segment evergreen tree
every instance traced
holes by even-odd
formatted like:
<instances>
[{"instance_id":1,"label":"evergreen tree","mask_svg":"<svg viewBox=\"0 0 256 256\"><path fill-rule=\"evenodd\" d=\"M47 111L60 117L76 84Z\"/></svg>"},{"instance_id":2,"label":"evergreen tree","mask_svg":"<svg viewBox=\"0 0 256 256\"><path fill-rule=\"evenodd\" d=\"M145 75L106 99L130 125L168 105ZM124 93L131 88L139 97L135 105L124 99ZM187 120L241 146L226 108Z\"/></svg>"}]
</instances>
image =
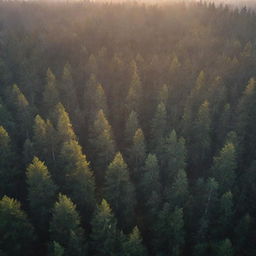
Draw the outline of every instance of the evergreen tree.
<instances>
[{"instance_id":1,"label":"evergreen tree","mask_svg":"<svg viewBox=\"0 0 256 256\"><path fill-rule=\"evenodd\" d=\"M57 175L58 177L56 178L64 191L70 195L71 199L75 202L83 216L85 220L89 220L94 209L95 199L95 187L94 178L92 172L86 159L86 156L82 153L82 149L76 140L72 140L64 143L61 150L59 159L60 161L60 166L62 166L62 170Z\"/></svg>"},{"instance_id":2,"label":"evergreen tree","mask_svg":"<svg viewBox=\"0 0 256 256\"><path fill-rule=\"evenodd\" d=\"M47 230L48 225L50 217L50 211L54 204L56 196L56 187L53 182L51 178L47 168L44 163L40 161L37 157L34 157L32 163L28 166L26 176L27 174L28 194L28 198L30 210L31 215L34 223L39 231L43 232L43 236Z\"/></svg>"},{"instance_id":3,"label":"evergreen tree","mask_svg":"<svg viewBox=\"0 0 256 256\"><path fill-rule=\"evenodd\" d=\"M157 230L155 231L157 235L157 251L165 255L171 254L172 255L181 255L182 253L184 242L184 238L185 234L184 229L183 210L180 208L176 208L172 211L170 206L167 202L159 214L159 218L157 224Z\"/></svg>"},{"instance_id":4,"label":"evergreen tree","mask_svg":"<svg viewBox=\"0 0 256 256\"><path fill-rule=\"evenodd\" d=\"M161 102L157 107L156 112L152 121L151 126L151 147L153 151L157 153L159 152L159 148L161 148L165 134L166 128L167 117L166 106Z\"/></svg>"},{"instance_id":5,"label":"evergreen tree","mask_svg":"<svg viewBox=\"0 0 256 256\"><path fill-rule=\"evenodd\" d=\"M238 115L237 130L239 141L239 149L240 159L247 164L250 160L255 158L256 154L255 146L256 144L256 138L254 133L256 121L255 119L256 115L255 102L256 104L256 81L251 78L244 92L239 104L238 111Z\"/></svg>"},{"instance_id":6,"label":"evergreen tree","mask_svg":"<svg viewBox=\"0 0 256 256\"><path fill-rule=\"evenodd\" d=\"M66 63L63 69L62 77L61 82L60 91L60 96L61 100L65 106L69 113L74 113L76 107L77 101L77 97L73 79L72 75L71 66L69 63Z\"/></svg>"},{"instance_id":7,"label":"evergreen tree","mask_svg":"<svg viewBox=\"0 0 256 256\"><path fill-rule=\"evenodd\" d=\"M31 121L31 111L29 103L25 96L16 84L14 84L11 89L10 98L10 108L12 111L16 122L15 123L15 135L17 139L19 147L20 146L22 146L25 140L29 137L30 133Z\"/></svg>"},{"instance_id":8,"label":"evergreen tree","mask_svg":"<svg viewBox=\"0 0 256 256\"><path fill-rule=\"evenodd\" d=\"M57 132L57 134L58 142L61 144L68 141L77 139L71 122L69 116L64 107L61 103L58 103L55 108L54 116L53 120L53 124L55 124Z\"/></svg>"},{"instance_id":9,"label":"evergreen tree","mask_svg":"<svg viewBox=\"0 0 256 256\"><path fill-rule=\"evenodd\" d=\"M144 164L146 156L146 148L144 136L143 131L140 129L138 129L135 134L133 138L133 143L129 153L129 166L130 166L132 171L132 175L135 180L138 180L141 176L141 169Z\"/></svg>"},{"instance_id":10,"label":"evergreen tree","mask_svg":"<svg viewBox=\"0 0 256 256\"><path fill-rule=\"evenodd\" d=\"M222 241L221 241L217 247L216 250L216 255L219 256L233 256L234 254L233 248L230 239L226 239Z\"/></svg>"},{"instance_id":11,"label":"evergreen tree","mask_svg":"<svg viewBox=\"0 0 256 256\"><path fill-rule=\"evenodd\" d=\"M21 175L19 171L17 169L14 164L16 159L16 157L12 149L11 142L9 135L2 125L1 127L0 125L0 196L7 195L5 194L14 196L18 190L18 186Z\"/></svg>"},{"instance_id":12,"label":"evergreen tree","mask_svg":"<svg viewBox=\"0 0 256 256\"><path fill-rule=\"evenodd\" d=\"M46 83L43 94L43 103L45 110L46 108L47 113L51 113L51 112L59 101L59 94L58 90L57 83L55 76L50 69L47 70L46 79Z\"/></svg>"},{"instance_id":13,"label":"evergreen tree","mask_svg":"<svg viewBox=\"0 0 256 256\"><path fill-rule=\"evenodd\" d=\"M44 121L46 120L42 119L38 114L35 118L34 122L33 131L34 134L33 139L34 149L36 154L40 156L40 158L47 162L48 166L52 166L56 159L57 144L58 142L56 136L56 132L50 120Z\"/></svg>"},{"instance_id":14,"label":"evergreen tree","mask_svg":"<svg viewBox=\"0 0 256 256\"><path fill-rule=\"evenodd\" d=\"M84 245L83 244L83 234L84 232L80 224L80 217L77 211L76 212L76 207L68 197L64 195L59 194L59 197L53 209L52 218L50 225L50 233L52 241L56 242L65 249L66 255L70 255L75 256L84 255L81 249ZM75 236L77 244L77 248L71 247L70 249L70 243L73 238Z\"/></svg>"},{"instance_id":15,"label":"evergreen tree","mask_svg":"<svg viewBox=\"0 0 256 256\"><path fill-rule=\"evenodd\" d=\"M123 248L123 254L121 255L128 256L142 256L146 255L146 251L142 243L142 239L138 228L137 226L133 229L132 233L129 236L126 242L124 243Z\"/></svg>"},{"instance_id":16,"label":"evergreen tree","mask_svg":"<svg viewBox=\"0 0 256 256\"><path fill-rule=\"evenodd\" d=\"M159 155L161 170L161 176L163 184L167 186L173 182L179 170L184 170L186 166L186 155L185 142L183 138L178 139L175 130L173 130L170 134L165 140L162 147L161 152Z\"/></svg>"},{"instance_id":17,"label":"evergreen tree","mask_svg":"<svg viewBox=\"0 0 256 256\"><path fill-rule=\"evenodd\" d=\"M132 111L131 112L126 122L124 133L125 141L126 146L129 147L132 145L133 138L135 134L135 132L139 129L139 125L138 116L136 112Z\"/></svg>"},{"instance_id":18,"label":"evergreen tree","mask_svg":"<svg viewBox=\"0 0 256 256\"><path fill-rule=\"evenodd\" d=\"M130 180L129 173L126 163L124 161L120 152L118 152L112 162L109 166L106 173L106 179L104 191L104 195L110 204L119 222L120 226L124 228L128 228L133 222L134 210L135 200L134 189L133 185Z\"/></svg>"},{"instance_id":19,"label":"evergreen tree","mask_svg":"<svg viewBox=\"0 0 256 256\"><path fill-rule=\"evenodd\" d=\"M115 153L115 145L112 134L111 127L108 121L105 117L103 110L100 110L98 113L91 132L90 138L91 160L93 164L93 169L95 170L95 174L96 180L98 184L102 184L104 180L104 171L107 167L110 162L113 158Z\"/></svg>"},{"instance_id":20,"label":"evergreen tree","mask_svg":"<svg viewBox=\"0 0 256 256\"><path fill-rule=\"evenodd\" d=\"M19 202L11 198L4 196L0 201L0 247L3 253L9 256L13 256L20 255L22 256L33 255L33 247L35 239L33 227L31 226L25 213L21 210L21 206Z\"/></svg>"},{"instance_id":21,"label":"evergreen tree","mask_svg":"<svg viewBox=\"0 0 256 256\"><path fill-rule=\"evenodd\" d=\"M207 101L205 101L200 107L195 121L193 134L192 141L189 148L190 148L190 159L193 164L199 168L199 167L203 168L209 159L211 151L211 139L210 135L211 127L211 122L209 110L209 105Z\"/></svg>"},{"instance_id":22,"label":"evergreen tree","mask_svg":"<svg viewBox=\"0 0 256 256\"><path fill-rule=\"evenodd\" d=\"M126 101L127 107L127 112L130 113L131 111L135 111L136 113L140 113L140 102L142 94L142 87L140 77L138 73L137 65L135 61L132 61L131 66L131 73L132 75L128 93Z\"/></svg>"},{"instance_id":23,"label":"evergreen tree","mask_svg":"<svg viewBox=\"0 0 256 256\"><path fill-rule=\"evenodd\" d=\"M117 238L117 233L116 220L112 213L111 209L109 205L106 200L103 199L96 212L91 224L92 225L91 242L92 240L91 247L91 251L92 255L107 256L111 255L115 255L115 250Z\"/></svg>"},{"instance_id":24,"label":"evergreen tree","mask_svg":"<svg viewBox=\"0 0 256 256\"><path fill-rule=\"evenodd\" d=\"M188 198L189 193L188 188L188 182L187 175L185 170L180 169L177 173L177 174L174 181L172 185L170 185L170 188L167 188L167 199L171 206L184 207L184 205L186 202Z\"/></svg>"},{"instance_id":25,"label":"evergreen tree","mask_svg":"<svg viewBox=\"0 0 256 256\"><path fill-rule=\"evenodd\" d=\"M223 192L227 191L231 189L234 183L235 179L235 171L237 166L236 161L236 154L234 145L231 143L229 143L224 146L222 150L220 151L219 156L215 157L213 162L212 173L218 183L219 183L220 191Z\"/></svg>"}]
</instances>

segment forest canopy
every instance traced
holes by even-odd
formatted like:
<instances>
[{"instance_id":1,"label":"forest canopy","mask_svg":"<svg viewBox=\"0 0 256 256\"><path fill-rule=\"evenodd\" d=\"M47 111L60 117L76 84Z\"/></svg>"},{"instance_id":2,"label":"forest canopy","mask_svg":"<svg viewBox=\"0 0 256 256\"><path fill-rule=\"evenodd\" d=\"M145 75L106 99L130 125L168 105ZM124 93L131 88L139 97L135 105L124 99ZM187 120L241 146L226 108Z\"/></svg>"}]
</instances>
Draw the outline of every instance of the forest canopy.
<instances>
[{"instance_id":1,"label":"forest canopy","mask_svg":"<svg viewBox=\"0 0 256 256\"><path fill-rule=\"evenodd\" d=\"M82 256L86 255L113 256L186 256L252 256L256 255L256 85L256 13L247 7L239 9L203 2L148 5L133 2L125 3L109 3L75 2L71 3L15 2L2 1L0 5L0 256L7 256Z\"/></svg>"}]
</instances>

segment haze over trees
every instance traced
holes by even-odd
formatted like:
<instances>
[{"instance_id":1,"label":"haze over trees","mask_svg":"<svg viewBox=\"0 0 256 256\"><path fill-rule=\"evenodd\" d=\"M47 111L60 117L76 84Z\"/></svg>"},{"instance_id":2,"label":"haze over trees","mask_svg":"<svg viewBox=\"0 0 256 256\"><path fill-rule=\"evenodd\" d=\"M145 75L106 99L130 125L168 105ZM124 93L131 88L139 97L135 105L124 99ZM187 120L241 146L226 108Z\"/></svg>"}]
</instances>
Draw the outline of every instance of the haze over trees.
<instances>
[{"instance_id":1,"label":"haze over trees","mask_svg":"<svg viewBox=\"0 0 256 256\"><path fill-rule=\"evenodd\" d=\"M252 256L256 255L256 62L256 13L248 9L237 9L211 3L175 3L163 5L147 5L135 3L107 3L77 2L69 3L9 2L1 1L0 7L0 256L86 256L186 256Z\"/></svg>"}]
</instances>

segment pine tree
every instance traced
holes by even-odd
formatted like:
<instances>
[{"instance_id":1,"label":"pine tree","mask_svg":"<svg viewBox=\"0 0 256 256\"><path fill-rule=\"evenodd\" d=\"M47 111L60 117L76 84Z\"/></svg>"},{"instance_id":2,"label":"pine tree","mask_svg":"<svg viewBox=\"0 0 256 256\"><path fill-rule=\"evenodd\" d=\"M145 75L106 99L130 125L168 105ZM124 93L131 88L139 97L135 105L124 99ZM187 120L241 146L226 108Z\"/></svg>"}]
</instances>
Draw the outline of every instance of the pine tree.
<instances>
[{"instance_id":1,"label":"pine tree","mask_svg":"<svg viewBox=\"0 0 256 256\"><path fill-rule=\"evenodd\" d=\"M191 156L190 159L193 164L199 168L199 167L203 168L209 159L211 151L211 139L210 135L211 129L211 122L209 110L209 103L206 101L200 106L194 125L192 141L190 145L190 150L189 155Z\"/></svg>"},{"instance_id":2,"label":"pine tree","mask_svg":"<svg viewBox=\"0 0 256 256\"><path fill-rule=\"evenodd\" d=\"M132 75L128 93L126 101L127 109L127 113L131 113L129 112L134 111L137 113L140 113L140 105L142 93L142 87L140 77L138 73L137 65L135 61L132 61L131 66L131 73Z\"/></svg>"},{"instance_id":3,"label":"pine tree","mask_svg":"<svg viewBox=\"0 0 256 256\"><path fill-rule=\"evenodd\" d=\"M98 111L102 109L105 115L106 114L108 113L107 104L106 98L104 90L102 86L97 80L94 74L91 74L91 75L86 85L86 87L84 95L84 106L83 106L85 113L85 118L87 126L90 126L94 121Z\"/></svg>"},{"instance_id":4,"label":"pine tree","mask_svg":"<svg viewBox=\"0 0 256 256\"><path fill-rule=\"evenodd\" d=\"M140 179L141 175L141 169L144 164L146 156L146 148L144 136L143 131L140 129L138 129L135 134L133 138L133 143L129 151L129 165L132 171L132 175L134 179L138 181Z\"/></svg>"},{"instance_id":5,"label":"pine tree","mask_svg":"<svg viewBox=\"0 0 256 256\"><path fill-rule=\"evenodd\" d=\"M157 235L157 242L156 240L157 247L157 251L163 254L179 255L181 255L183 249L185 232L184 231L183 209L179 208L175 208L173 212L170 206L167 202L159 214L159 218L157 224L157 230L155 231Z\"/></svg>"},{"instance_id":6,"label":"pine tree","mask_svg":"<svg viewBox=\"0 0 256 256\"><path fill-rule=\"evenodd\" d=\"M53 242L50 248L49 252L49 256L64 256L64 252L65 252L64 248L58 243L54 241Z\"/></svg>"},{"instance_id":7,"label":"pine tree","mask_svg":"<svg viewBox=\"0 0 256 256\"><path fill-rule=\"evenodd\" d=\"M153 119L151 123L151 147L153 151L158 153L159 152L159 148L161 148L165 134L166 130L167 122L167 117L166 106L161 102L157 107L156 112Z\"/></svg>"},{"instance_id":8,"label":"pine tree","mask_svg":"<svg viewBox=\"0 0 256 256\"><path fill-rule=\"evenodd\" d=\"M116 220L107 201L103 199L96 212L91 224L92 227L91 240L92 241L90 250L92 255L107 256L111 255L115 255L115 249L117 237L117 227Z\"/></svg>"},{"instance_id":9,"label":"pine tree","mask_svg":"<svg viewBox=\"0 0 256 256\"><path fill-rule=\"evenodd\" d=\"M50 234L52 241L55 241L65 249L65 251L70 252L66 255L84 255L80 249L84 247L83 240L83 235L84 231L81 227L80 221L80 217L77 211L76 212L76 207L73 203L67 196L59 194L59 197L53 209L52 218L50 225ZM75 234L77 242L77 248L71 248L75 250L71 252L69 245Z\"/></svg>"},{"instance_id":10,"label":"pine tree","mask_svg":"<svg viewBox=\"0 0 256 256\"><path fill-rule=\"evenodd\" d=\"M256 138L254 133L255 129L256 119L255 120L256 115L256 111L255 107L256 101L256 81L251 78L246 88L240 101L238 109L238 113L237 132L239 140L239 152L240 158L244 163L248 163L251 159L255 159L255 152Z\"/></svg>"},{"instance_id":11,"label":"pine tree","mask_svg":"<svg viewBox=\"0 0 256 256\"><path fill-rule=\"evenodd\" d=\"M46 108L47 113L51 113L51 112L59 101L59 94L58 90L57 83L55 76L50 69L47 70L46 79L46 83L43 94L43 103L45 110Z\"/></svg>"},{"instance_id":12,"label":"pine tree","mask_svg":"<svg viewBox=\"0 0 256 256\"><path fill-rule=\"evenodd\" d=\"M130 147L132 144L133 138L138 128L139 130L139 125L138 116L136 112L132 111L131 112L126 122L124 133L126 147Z\"/></svg>"},{"instance_id":13,"label":"pine tree","mask_svg":"<svg viewBox=\"0 0 256 256\"><path fill-rule=\"evenodd\" d=\"M98 184L102 184L104 180L104 171L107 167L110 162L113 158L115 153L115 145L112 134L111 127L108 121L105 117L103 110L100 110L98 113L91 132L90 137L91 160L93 164L93 169L95 170L95 174L96 180Z\"/></svg>"},{"instance_id":14,"label":"pine tree","mask_svg":"<svg viewBox=\"0 0 256 256\"><path fill-rule=\"evenodd\" d=\"M32 163L28 166L26 176L27 176L28 192L28 199L29 203L30 211L33 221L38 229L45 235L49 223L50 215L50 211L54 204L56 197L56 191L57 189L52 180L47 168L44 163L40 161L37 157L34 157Z\"/></svg>"},{"instance_id":15,"label":"pine tree","mask_svg":"<svg viewBox=\"0 0 256 256\"><path fill-rule=\"evenodd\" d=\"M212 172L213 176L219 184L220 190L222 192L228 191L231 190L235 180L235 171L237 166L236 159L236 153L234 145L231 143L229 143L224 146L222 150L220 151L219 156L215 157L213 163Z\"/></svg>"},{"instance_id":16,"label":"pine tree","mask_svg":"<svg viewBox=\"0 0 256 256\"><path fill-rule=\"evenodd\" d=\"M106 198L110 204L118 220L121 227L123 228L127 228L131 225L133 221L135 200L134 189L133 185L130 180L129 173L126 163L124 161L120 152L118 152L112 162L109 166L106 173L106 180L104 190L104 194Z\"/></svg>"},{"instance_id":17,"label":"pine tree","mask_svg":"<svg viewBox=\"0 0 256 256\"><path fill-rule=\"evenodd\" d=\"M216 249L216 255L219 256L233 256L234 254L233 248L230 239L226 239L220 242L219 243Z\"/></svg>"},{"instance_id":18,"label":"pine tree","mask_svg":"<svg viewBox=\"0 0 256 256\"><path fill-rule=\"evenodd\" d=\"M71 140L75 140L77 139L71 122L69 116L64 107L61 103L58 103L55 108L54 116L53 121L53 125L54 123L56 127L58 140L60 144Z\"/></svg>"},{"instance_id":19,"label":"pine tree","mask_svg":"<svg viewBox=\"0 0 256 256\"><path fill-rule=\"evenodd\" d=\"M163 103L166 107L168 103L169 92L168 88L166 84L164 84L159 92L158 98L158 102L161 103Z\"/></svg>"},{"instance_id":20,"label":"pine tree","mask_svg":"<svg viewBox=\"0 0 256 256\"><path fill-rule=\"evenodd\" d=\"M33 255L33 244L35 240L34 231L32 225L30 224L26 215L21 209L21 206L19 202L11 198L4 196L0 201L0 245L2 252L9 256L13 256L20 255L22 256Z\"/></svg>"},{"instance_id":21,"label":"pine tree","mask_svg":"<svg viewBox=\"0 0 256 256\"><path fill-rule=\"evenodd\" d=\"M138 227L136 226L132 231L127 240L127 241L124 242L123 249L123 254L121 255L128 256L142 256L146 255L146 251L142 243L142 239Z\"/></svg>"},{"instance_id":22,"label":"pine tree","mask_svg":"<svg viewBox=\"0 0 256 256\"><path fill-rule=\"evenodd\" d=\"M182 138L177 138L177 135L174 129L170 134L165 140L162 147L159 157L161 169L161 178L164 185L168 187L169 185L173 183L175 177L176 177L179 170L184 170L186 166L186 155L185 140Z\"/></svg>"},{"instance_id":23,"label":"pine tree","mask_svg":"<svg viewBox=\"0 0 256 256\"><path fill-rule=\"evenodd\" d=\"M14 164L16 160L16 157L14 153L11 145L11 141L8 133L4 128L3 126L0 126L0 196L7 195L5 194L9 195L14 196L18 190L18 185L21 178L21 174L17 169Z\"/></svg>"},{"instance_id":24,"label":"pine tree","mask_svg":"<svg viewBox=\"0 0 256 256\"><path fill-rule=\"evenodd\" d=\"M189 192L188 189L188 182L187 175L185 170L180 169L177 173L177 174L174 180L173 184L171 184L169 188L166 189L167 197L167 199L171 206L184 207L185 204L188 199Z\"/></svg>"},{"instance_id":25,"label":"pine tree","mask_svg":"<svg viewBox=\"0 0 256 256\"><path fill-rule=\"evenodd\" d=\"M72 75L71 66L69 63L66 63L64 67L62 75L61 84L59 91L60 91L60 96L61 100L65 106L69 113L74 113L76 107L77 101L77 97L73 79Z\"/></svg>"},{"instance_id":26,"label":"pine tree","mask_svg":"<svg viewBox=\"0 0 256 256\"><path fill-rule=\"evenodd\" d=\"M144 173L141 183L142 192L143 198L143 200L148 201L152 195L153 192L157 193L159 196L161 187L160 180L160 172L158 162L156 155L152 154L148 154L148 155L145 162Z\"/></svg>"},{"instance_id":27,"label":"pine tree","mask_svg":"<svg viewBox=\"0 0 256 256\"><path fill-rule=\"evenodd\" d=\"M71 199L75 202L83 217L87 222L90 218L94 209L95 199L95 187L94 178L91 170L87 161L86 156L82 153L82 149L76 140L71 140L63 144L60 154L59 160L62 167L61 172L57 173L58 178L56 178L64 191L70 195Z\"/></svg>"},{"instance_id":28,"label":"pine tree","mask_svg":"<svg viewBox=\"0 0 256 256\"><path fill-rule=\"evenodd\" d=\"M11 111L12 110L15 121L15 135L17 138L18 146L22 146L24 142L29 136L31 131L30 130L32 120L31 115L31 111L29 103L25 96L16 84L14 84L11 89L9 102L10 106Z\"/></svg>"},{"instance_id":29,"label":"pine tree","mask_svg":"<svg viewBox=\"0 0 256 256\"><path fill-rule=\"evenodd\" d=\"M40 156L40 158L47 162L48 166L52 166L56 159L57 144L58 142L56 136L56 132L50 120L45 121L45 120L41 118L38 114L35 118L34 122L33 131L34 134L33 139L34 148L36 155Z\"/></svg>"}]
</instances>

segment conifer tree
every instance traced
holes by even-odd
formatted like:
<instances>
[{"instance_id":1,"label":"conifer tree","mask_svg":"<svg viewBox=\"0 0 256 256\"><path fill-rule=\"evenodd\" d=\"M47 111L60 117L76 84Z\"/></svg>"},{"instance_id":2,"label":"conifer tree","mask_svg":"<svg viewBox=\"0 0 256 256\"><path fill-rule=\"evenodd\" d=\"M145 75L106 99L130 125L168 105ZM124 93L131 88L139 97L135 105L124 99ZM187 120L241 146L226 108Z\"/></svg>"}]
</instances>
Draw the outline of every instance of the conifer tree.
<instances>
[{"instance_id":1,"label":"conifer tree","mask_svg":"<svg viewBox=\"0 0 256 256\"><path fill-rule=\"evenodd\" d=\"M15 134L17 137L17 139L19 146L22 146L26 138L28 138L30 134L31 121L31 114L29 102L16 84L14 84L11 89L10 98L10 108L12 111L16 122L15 129Z\"/></svg>"},{"instance_id":2,"label":"conifer tree","mask_svg":"<svg viewBox=\"0 0 256 256\"><path fill-rule=\"evenodd\" d=\"M32 163L28 166L26 176L27 176L28 192L28 198L31 216L38 230L45 233L41 235L45 235L49 222L50 215L50 211L54 204L56 197L56 191L57 189L52 180L47 168L44 163L40 161L37 157L34 157Z\"/></svg>"},{"instance_id":3,"label":"conifer tree","mask_svg":"<svg viewBox=\"0 0 256 256\"><path fill-rule=\"evenodd\" d=\"M230 239L226 239L220 242L219 243L216 249L216 255L219 256L233 256L234 254L233 248Z\"/></svg>"},{"instance_id":4,"label":"conifer tree","mask_svg":"<svg viewBox=\"0 0 256 256\"><path fill-rule=\"evenodd\" d=\"M174 129L170 134L165 140L162 147L161 152L159 155L161 170L161 176L163 184L167 185L168 186L173 182L175 177L176 177L179 170L184 170L186 166L186 155L185 140L182 138L177 138L177 135Z\"/></svg>"},{"instance_id":5,"label":"conifer tree","mask_svg":"<svg viewBox=\"0 0 256 256\"><path fill-rule=\"evenodd\" d=\"M166 130L167 120L167 116L166 107L163 102L159 103L157 107L156 112L152 121L151 126L151 148L153 151L158 153L159 152L159 148L161 148L165 134Z\"/></svg>"},{"instance_id":6,"label":"conifer tree","mask_svg":"<svg viewBox=\"0 0 256 256\"><path fill-rule=\"evenodd\" d=\"M127 107L127 113L130 113L132 110L136 112L136 113L140 113L140 101L142 94L142 87L140 77L138 73L137 65L135 61L132 61L131 66L131 73L132 75L128 93L126 101Z\"/></svg>"},{"instance_id":7,"label":"conifer tree","mask_svg":"<svg viewBox=\"0 0 256 256\"><path fill-rule=\"evenodd\" d=\"M219 184L220 191L223 192L231 190L235 180L235 171L237 166L236 159L236 154L234 145L231 143L227 143L220 152L218 156L214 158L213 164L212 171L213 176Z\"/></svg>"},{"instance_id":8,"label":"conifer tree","mask_svg":"<svg viewBox=\"0 0 256 256\"><path fill-rule=\"evenodd\" d=\"M57 83L55 76L50 69L48 69L46 75L46 83L43 94L43 104L48 113L51 113L55 106L59 101L59 94L58 90Z\"/></svg>"},{"instance_id":9,"label":"conifer tree","mask_svg":"<svg viewBox=\"0 0 256 256\"><path fill-rule=\"evenodd\" d=\"M69 63L66 63L63 69L62 77L61 81L61 85L59 90L60 92L60 96L61 100L65 106L69 113L74 113L76 107L77 101L77 97L76 92L72 75L71 66Z\"/></svg>"},{"instance_id":10,"label":"conifer tree","mask_svg":"<svg viewBox=\"0 0 256 256\"><path fill-rule=\"evenodd\" d=\"M63 143L71 140L75 140L77 139L71 122L69 116L64 107L61 103L58 103L55 108L54 118L53 123L54 124L56 125L57 135L59 143Z\"/></svg>"},{"instance_id":11,"label":"conifer tree","mask_svg":"<svg viewBox=\"0 0 256 256\"><path fill-rule=\"evenodd\" d=\"M134 179L138 181L139 178L140 180L141 174L141 169L144 164L146 156L146 148L144 136L143 131L140 129L138 129L135 134L133 138L133 143L130 149L129 156L129 165L132 171L132 175Z\"/></svg>"},{"instance_id":12,"label":"conifer tree","mask_svg":"<svg viewBox=\"0 0 256 256\"><path fill-rule=\"evenodd\" d=\"M148 201L153 192L160 194L161 185L160 182L160 172L158 162L156 155L152 154L148 154L148 155L145 162L144 173L141 183L142 192L144 200Z\"/></svg>"},{"instance_id":13,"label":"conifer tree","mask_svg":"<svg viewBox=\"0 0 256 256\"><path fill-rule=\"evenodd\" d=\"M21 206L19 202L11 198L4 196L0 201L0 245L2 252L9 256L14 256L19 255L24 256L33 255L33 249L35 238L34 234L34 230L32 226L29 222L26 214L21 210Z\"/></svg>"},{"instance_id":14,"label":"conifer tree","mask_svg":"<svg viewBox=\"0 0 256 256\"><path fill-rule=\"evenodd\" d=\"M135 200L134 189L133 185L130 180L129 173L126 163L124 161L122 156L120 152L118 152L113 160L110 164L107 170L106 175L106 180L104 190L104 194L111 206L115 215L117 218L121 227L123 228L127 228L131 225L133 221Z\"/></svg>"},{"instance_id":15,"label":"conifer tree","mask_svg":"<svg viewBox=\"0 0 256 256\"><path fill-rule=\"evenodd\" d=\"M109 205L106 200L103 199L96 212L91 224L92 226L91 241L92 241L90 250L92 254L93 255L106 256L110 255L114 255L115 251L116 244L117 238L117 227L116 220Z\"/></svg>"},{"instance_id":16,"label":"conifer tree","mask_svg":"<svg viewBox=\"0 0 256 256\"><path fill-rule=\"evenodd\" d=\"M52 215L52 219L50 225L50 234L52 241L54 241L64 248L67 253L66 255L75 255L80 256L84 255L80 248L84 248L83 239L83 235L84 231L81 227L80 221L80 217L76 209L76 207L70 199L66 195L59 194L58 200L55 204ZM74 235L77 243L77 248L70 248L70 243Z\"/></svg>"},{"instance_id":17,"label":"conifer tree","mask_svg":"<svg viewBox=\"0 0 256 256\"><path fill-rule=\"evenodd\" d=\"M239 142L239 151L240 159L247 164L250 159L255 159L255 152L256 138L254 133L256 121L255 116L256 118L256 111L255 107L256 101L256 83L255 79L250 79L250 80L244 92L239 104L238 111L238 115L237 130Z\"/></svg>"},{"instance_id":18,"label":"conifer tree","mask_svg":"<svg viewBox=\"0 0 256 256\"><path fill-rule=\"evenodd\" d=\"M102 184L104 180L104 171L107 167L110 162L113 158L115 153L115 145L112 134L111 127L109 123L104 114L103 110L100 110L98 113L92 129L91 131L90 138L91 160L93 164L93 169L95 170L95 174L96 180L98 184Z\"/></svg>"},{"instance_id":19,"label":"conifer tree","mask_svg":"<svg viewBox=\"0 0 256 256\"><path fill-rule=\"evenodd\" d=\"M91 74L91 75L86 85L86 87L84 95L84 104L85 118L87 126L90 126L94 121L98 111L102 109L105 115L108 113L107 104L106 98L104 90L102 86L97 80L94 74Z\"/></svg>"},{"instance_id":20,"label":"conifer tree","mask_svg":"<svg viewBox=\"0 0 256 256\"><path fill-rule=\"evenodd\" d=\"M126 122L124 133L125 141L126 146L129 147L132 145L133 138L138 128L139 130L139 125L138 116L136 112L132 111L131 112Z\"/></svg>"},{"instance_id":21,"label":"conifer tree","mask_svg":"<svg viewBox=\"0 0 256 256\"><path fill-rule=\"evenodd\" d=\"M123 254L121 255L128 256L144 256L146 255L146 251L142 243L142 239L138 228L136 225L132 231L127 240L127 241L124 242L123 249Z\"/></svg>"},{"instance_id":22,"label":"conifer tree","mask_svg":"<svg viewBox=\"0 0 256 256\"><path fill-rule=\"evenodd\" d=\"M94 178L91 170L87 161L86 156L82 153L82 149L76 140L72 140L64 143L61 150L59 159L62 169L57 175L57 179L62 188L71 198L76 204L81 213L85 220L89 220L94 209L95 199L95 187Z\"/></svg>"},{"instance_id":23,"label":"conifer tree","mask_svg":"<svg viewBox=\"0 0 256 256\"><path fill-rule=\"evenodd\" d=\"M45 120L40 117L42 116L37 115L34 120L33 132L34 134L33 139L34 149L36 154L40 156L40 158L48 162L46 163L50 165L48 166L52 166L56 159L57 144L58 142L56 136L56 132L50 120L45 121Z\"/></svg>"},{"instance_id":24,"label":"conifer tree","mask_svg":"<svg viewBox=\"0 0 256 256\"><path fill-rule=\"evenodd\" d=\"M14 164L16 159L16 157L12 149L11 142L8 132L5 130L3 126L0 126L0 196L7 195L9 195L14 196L18 190L18 184L21 177L21 175L17 169Z\"/></svg>"},{"instance_id":25,"label":"conifer tree","mask_svg":"<svg viewBox=\"0 0 256 256\"><path fill-rule=\"evenodd\" d=\"M211 150L211 139L210 135L211 129L211 122L209 110L209 104L206 100L200 107L195 121L192 140L190 147L190 151L191 161L195 166L203 168L210 156Z\"/></svg>"},{"instance_id":26,"label":"conifer tree","mask_svg":"<svg viewBox=\"0 0 256 256\"><path fill-rule=\"evenodd\" d=\"M166 203L162 210L159 214L159 218L157 224L157 228L156 232L157 236L157 251L163 254L179 255L181 255L183 249L185 232L184 231L184 227L183 212L182 208L175 208L173 211L168 203Z\"/></svg>"},{"instance_id":27,"label":"conifer tree","mask_svg":"<svg viewBox=\"0 0 256 256\"><path fill-rule=\"evenodd\" d=\"M188 181L186 171L182 169L178 170L177 174L174 180L173 184L171 184L169 188L166 189L167 197L167 199L171 206L184 207L184 205L186 202L188 198L189 193L188 188Z\"/></svg>"}]
</instances>

